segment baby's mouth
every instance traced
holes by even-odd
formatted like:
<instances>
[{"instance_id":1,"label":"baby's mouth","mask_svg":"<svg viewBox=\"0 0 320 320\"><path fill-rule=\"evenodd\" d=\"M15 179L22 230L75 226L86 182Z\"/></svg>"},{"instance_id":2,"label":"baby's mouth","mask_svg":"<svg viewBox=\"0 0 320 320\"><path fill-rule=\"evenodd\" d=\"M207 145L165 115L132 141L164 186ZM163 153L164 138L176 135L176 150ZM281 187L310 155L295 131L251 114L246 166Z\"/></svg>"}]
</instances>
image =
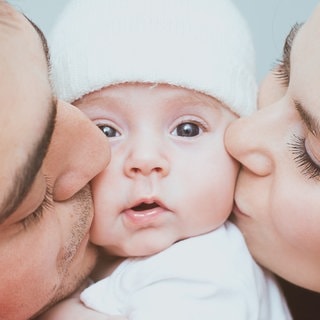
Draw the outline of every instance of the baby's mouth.
<instances>
[{"instance_id":1,"label":"baby's mouth","mask_svg":"<svg viewBox=\"0 0 320 320\"><path fill-rule=\"evenodd\" d=\"M170 212L161 202L154 199L150 200L151 201L145 200L146 201L141 200L141 202L136 202L136 204L130 208L124 211L124 219L128 219L130 222L132 224L139 227L147 227L152 225L158 221L163 221L161 220L157 220L164 216Z\"/></svg>"},{"instance_id":2,"label":"baby's mouth","mask_svg":"<svg viewBox=\"0 0 320 320\"><path fill-rule=\"evenodd\" d=\"M160 206L156 203L155 202L151 203L146 203L144 202L136 206L132 207L132 210L135 211L144 211L153 209L158 207Z\"/></svg>"}]
</instances>

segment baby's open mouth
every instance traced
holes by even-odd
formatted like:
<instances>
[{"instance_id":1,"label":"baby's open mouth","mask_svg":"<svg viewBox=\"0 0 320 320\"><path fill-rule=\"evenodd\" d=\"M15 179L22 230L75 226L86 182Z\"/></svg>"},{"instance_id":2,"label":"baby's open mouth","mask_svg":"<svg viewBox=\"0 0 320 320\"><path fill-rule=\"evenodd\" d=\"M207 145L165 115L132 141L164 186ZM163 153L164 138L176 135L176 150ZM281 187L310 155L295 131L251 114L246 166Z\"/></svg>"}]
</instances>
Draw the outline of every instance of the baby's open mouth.
<instances>
[{"instance_id":1,"label":"baby's open mouth","mask_svg":"<svg viewBox=\"0 0 320 320\"><path fill-rule=\"evenodd\" d=\"M161 221L162 217L167 215L170 211L159 201L155 199L141 199L140 202L138 201L131 207L123 211L123 215L124 219L128 219L131 226L131 224L136 226L145 228L149 226L154 226L155 221Z\"/></svg>"},{"instance_id":2,"label":"baby's open mouth","mask_svg":"<svg viewBox=\"0 0 320 320\"><path fill-rule=\"evenodd\" d=\"M157 207L158 207L160 206L156 203L155 202L151 203L144 203L144 202L132 208L132 210L137 211L143 211L153 209Z\"/></svg>"}]
</instances>

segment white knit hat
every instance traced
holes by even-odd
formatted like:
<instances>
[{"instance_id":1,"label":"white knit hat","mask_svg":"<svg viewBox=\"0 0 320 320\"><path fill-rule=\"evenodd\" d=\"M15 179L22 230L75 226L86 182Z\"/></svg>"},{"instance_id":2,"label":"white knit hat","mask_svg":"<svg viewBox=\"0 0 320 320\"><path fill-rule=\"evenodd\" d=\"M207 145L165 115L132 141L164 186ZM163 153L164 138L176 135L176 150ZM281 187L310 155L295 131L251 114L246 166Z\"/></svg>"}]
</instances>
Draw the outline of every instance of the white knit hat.
<instances>
[{"instance_id":1,"label":"white knit hat","mask_svg":"<svg viewBox=\"0 0 320 320\"><path fill-rule=\"evenodd\" d=\"M226 104L239 115L247 115L255 109L256 100L255 58L251 37L246 22L231 1L227 0L71 0L58 20L49 41L51 53L51 78L56 96L71 103L86 94L110 85L129 82L158 83L165 83L196 90L214 97Z\"/></svg>"}]
</instances>

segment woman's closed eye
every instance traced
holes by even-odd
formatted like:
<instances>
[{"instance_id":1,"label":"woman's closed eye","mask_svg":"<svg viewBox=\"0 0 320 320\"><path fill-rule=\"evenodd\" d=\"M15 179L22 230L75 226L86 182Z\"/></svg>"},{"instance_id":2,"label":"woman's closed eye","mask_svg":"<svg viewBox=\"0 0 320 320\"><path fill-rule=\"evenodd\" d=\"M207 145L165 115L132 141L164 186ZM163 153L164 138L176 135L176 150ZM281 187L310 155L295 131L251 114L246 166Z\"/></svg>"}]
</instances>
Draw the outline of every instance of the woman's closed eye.
<instances>
[{"instance_id":1,"label":"woman's closed eye","mask_svg":"<svg viewBox=\"0 0 320 320\"><path fill-rule=\"evenodd\" d=\"M320 162L318 165L313 159L313 158L308 152L306 148L306 142L305 138L299 137L295 135L294 134L292 141L292 142L288 143L288 145L294 157L294 161L296 162L302 173L310 179L313 179L320 180Z\"/></svg>"}]
</instances>

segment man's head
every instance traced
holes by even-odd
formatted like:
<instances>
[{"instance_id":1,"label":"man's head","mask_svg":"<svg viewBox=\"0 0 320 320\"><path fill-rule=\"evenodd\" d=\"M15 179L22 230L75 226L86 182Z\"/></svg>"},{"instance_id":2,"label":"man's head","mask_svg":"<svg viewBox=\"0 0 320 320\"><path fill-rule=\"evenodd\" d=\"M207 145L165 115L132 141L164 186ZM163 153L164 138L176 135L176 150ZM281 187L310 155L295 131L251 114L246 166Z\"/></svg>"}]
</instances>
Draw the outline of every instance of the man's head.
<instances>
[{"instance_id":1,"label":"man's head","mask_svg":"<svg viewBox=\"0 0 320 320\"><path fill-rule=\"evenodd\" d=\"M105 167L108 157L107 141L94 126L73 107L56 100L52 95L48 75L48 63L45 51L46 45L38 30L21 14L4 1L0 1L0 126L1 130L0 147L0 254L0 319L28 319L49 304L53 303L73 291L89 273L95 261L95 250L89 246L87 234L92 218L91 194L87 184L89 180ZM96 160L92 164L91 157Z\"/></svg>"}]
</instances>

